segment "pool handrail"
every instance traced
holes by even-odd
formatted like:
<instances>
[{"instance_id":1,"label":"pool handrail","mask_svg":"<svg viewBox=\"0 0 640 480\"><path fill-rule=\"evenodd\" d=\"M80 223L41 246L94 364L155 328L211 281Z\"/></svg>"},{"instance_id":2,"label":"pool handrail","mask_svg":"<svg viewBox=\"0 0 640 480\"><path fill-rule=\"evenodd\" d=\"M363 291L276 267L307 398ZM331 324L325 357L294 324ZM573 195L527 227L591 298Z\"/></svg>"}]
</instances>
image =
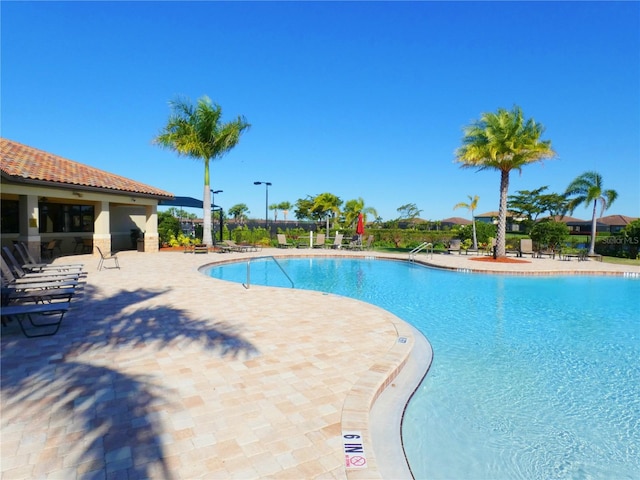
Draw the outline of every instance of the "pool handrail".
<instances>
[{"instance_id":1,"label":"pool handrail","mask_svg":"<svg viewBox=\"0 0 640 480\"><path fill-rule=\"evenodd\" d=\"M416 254L423 250L429 248L428 252L430 253L432 259L433 257L433 244L430 242L423 242L417 247L410 251L409 256L409 260L414 262Z\"/></svg>"},{"instance_id":2,"label":"pool handrail","mask_svg":"<svg viewBox=\"0 0 640 480\"><path fill-rule=\"evenodd\" d=\"M291 288L295 288L293 281L284 269L274 256L269 255L267 256L263 256L253 257L247 260L247 279L246 283L241 284L247 289L251 288L250 287L250 265L252 260L259 259L268 259L268 258L272 259L291 283Z\"/></svg>"}]
</instances>

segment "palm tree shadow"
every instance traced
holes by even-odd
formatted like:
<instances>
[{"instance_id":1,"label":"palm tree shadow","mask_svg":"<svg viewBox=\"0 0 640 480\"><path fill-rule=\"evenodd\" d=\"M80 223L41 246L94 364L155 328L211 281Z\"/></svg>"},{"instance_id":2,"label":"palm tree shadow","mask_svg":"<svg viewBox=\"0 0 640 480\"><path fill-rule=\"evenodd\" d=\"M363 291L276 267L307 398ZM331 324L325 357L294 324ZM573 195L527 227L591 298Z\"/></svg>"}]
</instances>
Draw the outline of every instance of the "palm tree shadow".
<instances>
[{"instance_id":1,"label":"palm tree shadow","mask_svg":"<svg viewBox=\"0 0 640 480\"><path fill-rule=\"evenodd\" d=\"M177 344L197 344L207 351L224 358L251 357L258 354L258 350L231 325L206 319L193 319L184 310L160 304L147 307L141 304L170 290L148 290L122 291L107 299L91 286L87 286L64 320L59 333L52 337L28 339L19 334L19 330L2 336L0 358L3 422L28 421L44 417L51 419L47 427L64 426L74 442L72 450L77 465L83 465L82 478L103 477L121 471L130 478L172 478L166 463L161 440L163 433L155 408L156 404L170 401L168 391L153 383L151 377L127 374L109 366L86 363L85 358L99 357L102 364L114 350L150 346L150 351Z\"/></svg>"}]
</instances>

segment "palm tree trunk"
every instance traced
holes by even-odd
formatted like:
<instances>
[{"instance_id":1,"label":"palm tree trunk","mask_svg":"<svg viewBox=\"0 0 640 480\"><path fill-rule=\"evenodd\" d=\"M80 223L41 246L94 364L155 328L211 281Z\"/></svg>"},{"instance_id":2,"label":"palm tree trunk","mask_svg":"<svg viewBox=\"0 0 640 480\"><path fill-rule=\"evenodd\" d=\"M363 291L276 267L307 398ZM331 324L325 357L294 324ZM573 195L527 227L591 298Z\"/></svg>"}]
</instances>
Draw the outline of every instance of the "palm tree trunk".
<instances>
[{"instance_id":1,"label":"palm tree trunk","mask_svg":"<svg viewBox=\"0 0 640 480\"><path fill-rule=\"evenodd\" d=\"M206 158L205 163L203 202L203 236L202 243L208 246L213 246L211 226L211 193L209 177L209 160Z\"/></svg>"},{"instance_id":2,"label":"palm tree trunk","mask_svg":"<svg viewBox=\"0 0 640 480\"><path fill-rule=\"evenodd\" d=\"M509 171L501 170L500 193L500 199L498 217L498 222L496 236L496 257L502 257L506 256L506 225L507 203L507 198L509 182Z\"/></svg>"},{"instance_id":3,"label":"palm tree trunk","mask_svg":"<svg viewBox=\"0 0 640 480\"><path fill-rule=\"evenodd\" d=\"M475 219L472 212L472 220L473 244L473 249L476 250L477 250L477 239L476 228Z\"/></svg>"},{"instance_id":4,"label":"palm tree trunk","mask_svg":"<svg viewBox=\"0 0 640 480\"><path fill-rule=\"evenodd\" d=\"M597 200L594 200L594 204L593 209L592 218L591 235L589 251L589 255L595 255L595 247L597 228L597 222L596 218L597 208Z\"/></svg>"}]
</instances>

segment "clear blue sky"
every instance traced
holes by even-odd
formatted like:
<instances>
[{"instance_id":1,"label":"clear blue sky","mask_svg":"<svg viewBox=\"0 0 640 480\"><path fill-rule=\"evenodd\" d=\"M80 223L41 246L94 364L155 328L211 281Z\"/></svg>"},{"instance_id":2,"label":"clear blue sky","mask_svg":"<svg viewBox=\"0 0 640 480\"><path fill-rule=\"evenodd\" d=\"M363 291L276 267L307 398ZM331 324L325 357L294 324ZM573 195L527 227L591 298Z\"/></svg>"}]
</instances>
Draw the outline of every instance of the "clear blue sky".
<instances>
[{"instance_id":1,"label":"clear blue sky","mask_svg":"<svg viewBox=\"0 0 640 480\"><path fill-rule=\"evenodd\" d=\"M253 125L230 154L211 164L211 187L225 191L214 199L226 209L238 203L248 204L251 218L264 218L266 189L253 181L270 181L269 204L330 192L345 201L361 197L386 220L398 217L397 207L414 202L424 219L438 220L452 216L470 217L468 210L452 208L470 195L480 195L477 213L498 209L499 172L461 169L453 161L464 127L485 112L520 105L525 115L542 123L559 157L511 174L510 193L549 185L548 193L562 193L573 179L589 169L603 174L605 188L617 189L620 197L608 212L640 217L640 3L634 2L147 2L1 2L2 44L1 134L5 137L184 196L203 197L203 165L151 144L170 113L168 102L180 95L196 100L205 94L222 106L225 121L242 114ZM578 208L573 216L590 219L590 210Z\"/></svg>"}]
</instances>

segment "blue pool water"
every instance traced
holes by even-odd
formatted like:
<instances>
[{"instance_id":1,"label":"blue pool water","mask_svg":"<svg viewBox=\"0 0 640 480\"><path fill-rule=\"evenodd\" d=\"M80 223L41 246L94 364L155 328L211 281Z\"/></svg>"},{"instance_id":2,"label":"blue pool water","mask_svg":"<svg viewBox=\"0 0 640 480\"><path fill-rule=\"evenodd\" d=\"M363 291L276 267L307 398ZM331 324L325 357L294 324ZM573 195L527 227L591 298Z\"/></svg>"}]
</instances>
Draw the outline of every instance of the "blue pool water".
<instances>
[{"instance_id":1,"label":"blue pool water","mask_svg":"<svg viewBox=\"0 0 640 480\"><path fill-rule=\"evenodd\" d=\"M356 298L380 306L415 326L429 339L435 353L431 369L406 409L402 431L404 448L416 479L638 479L640 470L640 320L639 311L640 281L636 278L576 276L530 277L466 274L432 269L405 262L358 259L304 259L278 260L298 288L318 290ZM290 283L272 260L256 260L251 263L251 284L291 287ZM218 279L246 282L246 262L212 268L206 273Z\"/></svg>"}]
</instances>

